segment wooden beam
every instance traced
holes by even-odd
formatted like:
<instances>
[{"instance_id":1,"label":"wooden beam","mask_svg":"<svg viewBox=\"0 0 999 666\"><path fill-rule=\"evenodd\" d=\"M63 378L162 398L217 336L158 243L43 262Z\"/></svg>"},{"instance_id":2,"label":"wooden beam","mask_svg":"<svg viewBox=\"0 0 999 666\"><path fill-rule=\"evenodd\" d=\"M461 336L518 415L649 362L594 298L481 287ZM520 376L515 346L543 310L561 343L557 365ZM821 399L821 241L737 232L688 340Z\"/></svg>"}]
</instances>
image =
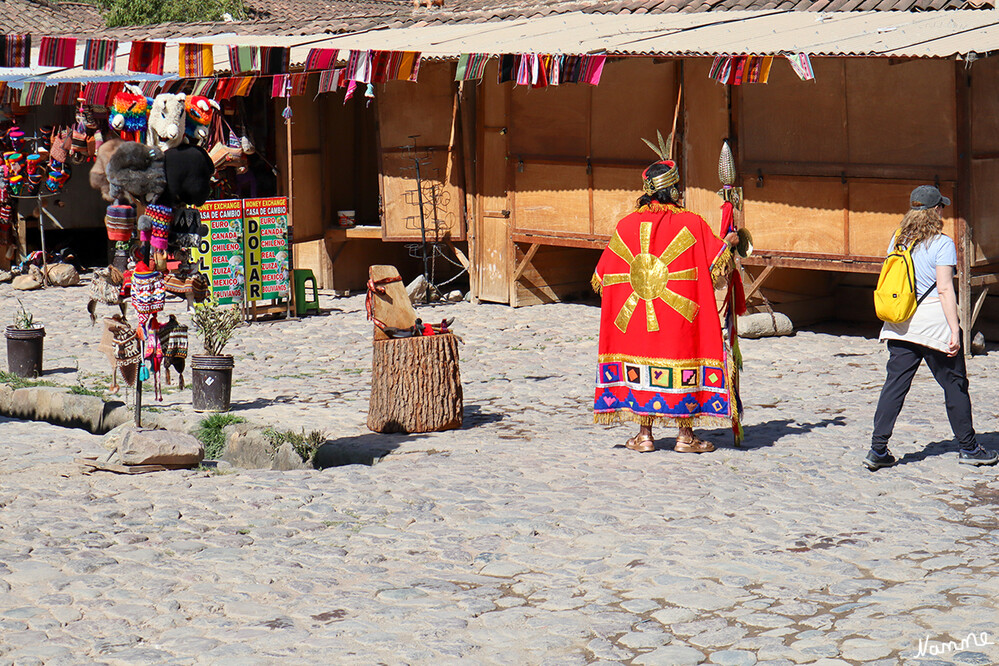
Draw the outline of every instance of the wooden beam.
<instances>
[{"instance_id":1,"label":"wooden beam","mask_svg":"<svg viewBox=\"0 0 999 666\"><path fill-rule=\"evenodd\" d=\"M969 330L973 328L987 297L989 291L989 287L985 287L977 299L971 314Z\"/></svg>"},{"instance_id":2,"label":"wooden beam","mask_svg":"<svg viewBox=\"0 0 999 666\"><path fill-rule=\"evenodd\" d=\"M451 250L452 250L459 261L465 269L470 269L470 262L468 258L453 242L450 238L447 238L445 242Z\"/></svg>"},{"instance_id":3,"label":"wooden beam","mask_svg":"<svg viewBox=\"0 0 999 666\"><path fill-rule=\"evenodd\" d=\"M747 300L754 295L757 290L761 288L764 282L777 267L773 265L767 265L764 269L754 280L745 293L745 299Z\"/></svg>"},{"instance_id":4,"label":"wooden beam","mask_svg":"<svg viewBox=\"0 0 999 666\"><path fill-rule=\"evenodd\" d=\"M971 357L971 328L973 324L971 296L971 266L974 255L972 240L973 226L969 219L972 207L970 150L971 146L971 84L970 73L962 62L954 61L955 87L955 105L956 115L955 122L957 133L955 148L958 174L958 181L955 185L955 232L957 244L958 274L958 297L959 317L962 327L962 343L965 356Z\"/></svg>"},{"instance_id":5,"label":"wooden beam","mask_svg":"<svg viewBox=\"0 0 999 666\"><path fill-rule=\"evenodd\" d=\"M512 279L514 283L520 278L526 268L534 257L540 247L540 243L533 243L528 250L526 254L514 271Z\"/></svg>"}]
</instances>

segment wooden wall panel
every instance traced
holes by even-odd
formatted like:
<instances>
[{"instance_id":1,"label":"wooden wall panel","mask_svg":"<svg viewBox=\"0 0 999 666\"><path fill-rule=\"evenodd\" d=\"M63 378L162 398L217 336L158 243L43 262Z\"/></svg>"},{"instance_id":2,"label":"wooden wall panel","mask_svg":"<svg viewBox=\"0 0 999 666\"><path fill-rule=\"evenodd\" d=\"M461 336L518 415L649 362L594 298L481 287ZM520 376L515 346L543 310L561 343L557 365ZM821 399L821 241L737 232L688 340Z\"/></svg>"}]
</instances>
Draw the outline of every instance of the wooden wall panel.
<instances>
[{"instance_id":1,"label":"wooden wall panel","mask_svg":"<svg viewBox=\"0 0 999 666\"><path fill-rule=\"evenodd\" d=\"M743 185L746 199L744 208L746 224L753 236L755 247L760 250L829 254L842 254L845 250L845 223L846 191L839 179L804 178L771 176L765 178L763 188L756 188L756 178L752 176L744 178Z\"/></svg>"},{"instance_id":2,"label":"wooden wall panel","mask_svg":"<svg viewBox=\"0 0 999 666\"><path fill-rule=\"evenodd\" d=\"M709 57L683 60L684 95L683 110L684 141L681 163L681 181L684 185L684 203L686 207L704 217L712 228L717 230L720 223L720 199L716 193L720 188L718 176L718 158L723 141L729 134L728 106L725 86L718 84L707 76L712 61ZM737 152L739 146L732 146Z\"/></svg>"},{"instance_id":3,"label":"wooden wall panel","mask_svg":"<svg viewBox=\"0 0 999 666\"><path fill-rule=\"evenodd\" d=\"M971 103L972 107L971 122L971 137L973 153L982 153L989 152L999 154L999 56L993 56L975 61L971 71L972 77Z\"/></svg>"},{"instance_id":4,"label":"wooden wall panel","mask_svg":"<svg viewBox=\"0 0 999 666\"><path fill-rule=\"evenodd\" d=\"M523 172L516 172L514 185L516 190L514 200L513 225L514 231L559 232L581 233L580 223L589 221L588 177L584 166L526 163Z\"/></svg>"},{"instance_id":5,"label":"wooden wall panel","mask_svg":"<svg viewBox=\"0 0 999 666\"><path fill-rule=\"evenodd\" d=\"M380 125L379 130L382 149L391 149L413 144L412 135L418 135L417 145L446 145L450 134L455 86L454 79L455 63L442 61L425 61L421 65L418 84L395 81L378 86L377 101Z\"/></svg>"},{"instance_id":6,"label":"wooden wall panel","mask_svg":"<svg viewBox=\"0 0 999 666\"><path fill-rule=\"evenodd\" d=\"M894 64L884 58L844 58L846 77L846 98L848 102L848 128L849 162L857 164L928 165L956 166L956 120L954 66L951 60L918 59ZM814 156L821 162L825 157Z\"/></svg>"},{"instance_id":7,"label":"wooden wall panel","mask_svg":"<svg viewBox=\"0 0 999 666\"><path fill-rule=\"evenodd\" d=\"M382 157L383 237L389 240L417 240L421 238L421 221L414 158L403 153L385 153ZM444 151L424 154L421 170L424 202L424 220L428 240L440 240L449 235L453 238L462 238L461 211L461 192L453 177L449 183L443 182L448 155ZM438 205L435 209L431 204L431 191L438 192Z\"/></svg>"},{"instance_id":8,"label":"wooden wall panel","mask_svg":"<svg viewBox=\"0 0 999 666\"><path fill-rule=\"evenodd\" d=\"M850 234L849 249L851 255L879 257L884 257L892 236L909 207L909 195L914 188L922 183L918 181L895 181L857 180L849 183L849 230ZM954 222L950 216L953 212L953 206L945 208L944 232L953 238ZM940 188L944 196L954 200L954 186L950 183L941 183Z\"/></svg>"},{"instance_id":9,"label":"wooden wall panel","mask_svg":"<svg viewBox=\"0 0 999 666\"><path fill-rule=\"evenodd\" d=\"M520 85L511 89L511 111L509 140L511 155L586 156L589 121L590 98L592 85L562 85L541 89L531 89Z\"/></svg>"},{"instance_id":10,"label":"wooden wall panel","mask_svg":"<svg viewBox=\"0 0 999 666\"><path fill-rule=\"evenodd\" d=\"M507 194L508 165L507 160L507 133L501 133L501 129L507 126L507 100L510 93L508 84L495 84L495 76L489 78L489 72L495 69L487 68L486 80L478 87L478 102L480 109L478 135L481 141L477 164L480 193L475 234L475 253L473 270L477 271L475 297L481 300L510 303L511 264L512 242L510 238L511 229L510 218L503 212L512 209Z\"/></svg>"},{"instance_id":11,"label":"wooden wall panel","mask_svg":"<svg viewBox=\"0 0 999 666\"><path fill-rule=\"evenodd\" d=\"M609 238L619 220L634 210L637 199L640 195L640 172L637 168L617 167L599 167L593 167L593 196L594 236Z\"/></svg>"},{"instance_id":12,"label":"wooden wall panel","mask_svg":"<svg viewBox=\"0 0 999 666\"><path fill-rule=\"evenodd\" d=\"M975 261L989 260L996 261L999 257L999 188L999 160L990 159L972 161L972 181L973 239L975 247Z\"/></svg>"},{"instance_id":13,"label":"wooden wall panel","mask_svg":"<svg viewBox=\"0 0 999 666\"><path fill-rule=\"evenodd\" d=\"M655 161L655 156L640 139L645 138L655 142L657 129L667 139L677 99L674 61L645 58L627 58L606 63L600 85L592 89L592 157L599 159L633 159Z\"/></svg>"},{"instance_id":14,"label":"wooden wall panel","mask_svg":"<svg viewBox=\"0 0 999 666\"><path fill-rule=\"evenodd\" d=\"M845 162L848 158L846 106L844 102L844 58L811 58L816 80L803 83L782 58L775 58L767 84L744 85L737 88L740 99L740 139L744 160L771 162Z\"/></svg>"},{"instance_id":15,"label":"wooden wall panel","mask_svg":"<svg viewBox=\"0 0 999 666\"><path fill-rule=\"evenodd\" d=\"M314 152L303 154L293 154L294 198L294 239L313 239L323 236L324 229L322 187L321 183L322 169L320 152Z\"/></svg>"}]
</instances>

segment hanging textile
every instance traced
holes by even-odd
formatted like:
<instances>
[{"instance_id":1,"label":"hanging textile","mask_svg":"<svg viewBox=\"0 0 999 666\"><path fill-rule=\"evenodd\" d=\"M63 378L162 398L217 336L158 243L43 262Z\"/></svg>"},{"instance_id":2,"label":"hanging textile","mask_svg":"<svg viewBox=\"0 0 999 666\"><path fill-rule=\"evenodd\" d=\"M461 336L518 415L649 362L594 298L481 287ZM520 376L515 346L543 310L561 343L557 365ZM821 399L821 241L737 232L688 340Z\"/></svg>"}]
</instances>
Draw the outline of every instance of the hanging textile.
<instances>
[{"instance_id":1,"label":"hanging textile","mask_svg":"<svg viewBox=\"0 0 999 666\"><path fill-rule=\"evenodd\" d=\"M132 41L127 71L163 75L164 69L165 43L152 41Z\"/></svg>"},{"instance_id":2,"label":"hanging textile","mask_svg":"<svg viewBox=\"0 0 999 666\"><path fill-rule=\"evenodd\" d=\"M290 75L289 86L289 96L301 96L305 94L308 83L308 73L303 72Z\"/></svg>"},{"instance_id":3,"label":"hanging textile","mask_svg":"<svg viewBox=\"0 0 999 666\"><path fill-rule=\"evenodd\" d=\"M94 106L104 105L109 96L110 86L110 82L90 82L85 84L81 95L87 105Z\"/></svg>"},{"instance_id":4,"label":"hanging textile","mask_svg":"<svg viewBox=\"0 0 999 666\"><path fill-rule=\"evenodd\" d=\"M387 80L394 80L398 79L403 54L400 52L393 51L388 53L388 57L385 74Z\"/></svg>"},{"instance_id":5,"label":"hanging textile","mask_svg":"<svg viewBox=\"0 0 999 666\"><path fill-rule=\"evenodd\" d=\"M211 76L214 72L213 47L209 44L201 44L181 43L179 47L179 60L178 69L180 78L197 78Z\"/></svg>"},{"instance_id":6,"label":"hanging textile","mask_svg":"<svg viewBox=\"0 0 999 666\"><path fill-rule=\"evenodd\" d=\"M87 39L85 45L83 61L82 66L84 70L99 70L111 72L114 71L116 54L118 45L117 39Z\"/></svg>"},{"instance_id":7,"label":"hanging textile","mask_svg":"<svg viewBox=\"0 0 999 666\"><path fill-rule=\"evenodd\" d=\"M249 76L247 77L239 77L238 82L233 91L233 96L248 96L257 77Z\"/></svg>"},{"instance_id":8,"label":"hanging textile","mask_svg":"<svg viewBox=\"0 0 999 666\"><path fill-rule=\"evenodd\" d=\"M272 78L271 89L271 98L284 97L288 97L288 75L279 75Z\"/></svg>"},{"instance_id":9,"label":"hanging textile","mask_svg":"<svg viewBox=\"0 0 999 666\"><path fill-rule=\"evenodd\" d=\"M319 82L318 93L327 93L335 91L343 84L345 68L341 68L334 70L326 70L321 72Z\"/></svg>"},{"instance_id":10,"label":"hanging textile","mask_svg":"<svg viewBox=\"0 0 999 666\"><path fill-rule=\"evenodd\" d=\"M202 79L196 80L192 88L191 94L201 96L212 97L212 90L215 86L217 82L217 79L211 78L206 79Z\"/></svg>"},{"instance_id":11,"label":"hanging textile","mask_svg":"<svg viewBox=\"0 0 999 666\"><path fill-rule=\"evenodd\" d=\"M489 58L489 54L462 54L459 58L455 77L455 81L480 80L482 77Z\"/></svg>"},{"instance_id":12,"label":"hanging textile","mask_svg":"<svg viewBox=\"0 0 999 666\"><path fill-rule=\"evenodd\" d=\"M54 101L54 105L75 105L77 100L80 97L82 85L78 83L59 83L56 90Z\"/></svg>"},{"instance_id":13,"label":"hanging textile","mask_svg":"<svg viewBox=\"0 0 999 666\"><path fill-rule=\"evenodd\" d=\"M418 75L421 59L421 52L402 52L400 62L397 80L407 80L416 83Z\"/></svg>"},{"instance_id":14,"label":"hanging textile","mask_svg":"<svg viewBox=\"0 0 999 666\"><path fill-rule=\"evenodd\" d=\"M306 59L305 66L305 70L326 70L334 68L336 64L338 53L338 49L321 48L311 48Z\"/></svg>"},{"instance_id":15,"label":"hanging textile","mask_svg":"<svg viewBox=\"0 0 999 666\"><path fill-rule=\"evenodd\" d=\"M561 81L561 67L564 57L560 55L556 55L552 56L549 56L550 60L548 71L549 85L559 85Z\"/></svg>"},{"instance_id":16,"label":"hanging textile","mask_svg":"<svg viewBox=\"0 0 999 666\"><path fill-rule=\"evenodd\" d=\"M347 66L347 76L350 80L363 83L371 83L371 69L372 51L351 50Z\"/></svg>"},{"instance_id":17,"label":"hanging textile","mask_svg":"<svg viewBox=\"0 0 999 666\"><path fill-rule=\"evenodd\" d=\"M72 68L75 64L76 38L66 37L50 37L46 36L41 38L39 47L38 66L47 67Z\"/></svg>"},{"instance_id":18,"label":"hanging textile","mask_svg":"<svg viewBox=\"0 0 999 666\"><path fill-rule=\"evenodd\" d=\"M21 92L20 103L21 106L37 106L41 104L43 100L45 91L45 84L42 82L32 82L24 84Z\"/></svg>"},{"instance_id":19,"label":"hanging textile","mask_svg":"<svg viewBox=\"0 0 999 666\"><path fill-rule=\"evenodd\" d=\"M372 51L371 74L371 83L385 83L388 79L388 68L391 56L391 52L385 51Z\"/></svg>"},{"instance_id":20,"label":"hanging textile","mask_svg":"<svg viewBox=\"0 0 999 666\"><path fill-rule=\"evenodd\" d=\"M229 53L230 69L232 74L238 74L259 71L260 67L260 54L259 47L253 46L229 46Z\"/></svg>"},{"instance_id":21,"label":"hanging textile","mask_svg":"<svg viewBox=\"0 0 999 666\"><path fill-rule=\"evenodd\" d=\"M4 36L3 61L0 66L15 68L26 68L30 67L30 58L31 38L31 34L8 34Z\"/></svg>"},{"instance_id":22,"label":"hanging textile","mask_svg":"<svg viewBox=\"0 0 999 666\"><path fill-rule=\"evenodd\" d=\"M520 57L518 69L515 81L515 85L529 85L531 78L531 66L530 61L532 57L528 54L522 54Z\"/></svg>"},{"instance_id":23,"label":"hanging textile","mask_svg":"<svg viewBox=\"0 0 999 666\"><path fill-rule=\"evenodd\" d=\"M759 77L759 82L764 84L768 82L769 74L771 70L773 59L773 55L764 57L761 65L761 69Z\"/></svg>"},{"instance_id":24,"label":"hanging textile","mask_svg":"<svg viewBox=\"0 0 999 666\"><path fill-rule=\"evenodd\" d=\"M347 86L344 99L344 104L353 97L355 93L359 83L353 80L349 80Z\"/></svg>"},{"instance_id":25,"label":"hanging textile","mask_svg":"<svg viewBox=\"0 0 999 666\"><path fill-rule=\"evenodd\" d=\"M150 97L154 97L157 93L160 87L160 82L154 81L146 81L139 84L139 86L145 96Z\"/></svg>"},{"instance_id":26,"label":"hanging textile","mask_svg":"<svg viewBox=\"0 0 999 666\"><path fill-rule=\"evenodd\" d=\"M219 80L214 96L216 100L220 102L232 98L236 84L236 79L232 77L227 77Z\"/></svg>"},{"instance_id":27,"label":"hanging textile","mask_svg":"<svg viewBox=\"0 0 999 666\"><path fill-rule=\"evenodd\" d=\"M802 54L785 55L790 63L792 68L801 80L805 81L814 79L814 72L811 65L808 54L800 53Z\"/></svg>"},{"instance_id":28,"label":"hanging textile","mask_svg":"<svg viewBox=\"0 0 999 666\"><path fill-rule=\"evenodd\" d=\"M286 47L260 47L260 71L264 74L283 74L288 72L290 55L290 49Z\"/></svg>"},{"instance_id":29,"label":"hanging textile","mask_svg":"<svg viewBox=\"0 0 999 666\"><path fill-rule=\"evenodd\" d=\"M516 55L510 54L505 54L500 56L498 70L497 82L502 83L515 80L518 64Z\"/></svg>"},{"instance_id":30,"label":"hanging textile","mask_svg":"<svg viewBox=\"0 0 999 666\"><path fill-rule=\"evenodd\" d=\"M548 84L547 66L548 60L548 56L538 55L534 55L535 60L532 73L532 88L545 88Z\"/></svg>"},{"instance_id":31,"label":"hanging textile","mask_svg":"<svg viewBox=\"0 0 999 666\"><path fill-rule=\"evenodd\" d=\"M585 61L581 78L584 82L594 86L599 84L604 66L606 61L606 56L599 55L597 56L585 56Z\"/></svg>"},{"instance_id":32,"label":"hanging textile","mask_svg":"<svg viewBox=\"0 0 999 666\"><path fill-rule=\"evenodd\" d=\"M743 84L746 74L746 70L747 56L739 56L734 59L733 67L732 84L737 86Z\"/></svg>"}]
</instances>

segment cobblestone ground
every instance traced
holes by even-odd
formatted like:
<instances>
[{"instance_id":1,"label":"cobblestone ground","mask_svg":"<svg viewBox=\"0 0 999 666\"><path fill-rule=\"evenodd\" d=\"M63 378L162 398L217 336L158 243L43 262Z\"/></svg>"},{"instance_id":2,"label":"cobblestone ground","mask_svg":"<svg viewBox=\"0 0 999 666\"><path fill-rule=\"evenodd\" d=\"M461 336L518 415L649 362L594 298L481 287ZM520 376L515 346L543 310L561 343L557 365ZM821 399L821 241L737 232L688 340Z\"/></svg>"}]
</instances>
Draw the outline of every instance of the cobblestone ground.
<instances>
[{"instance_id":1,"label":"cobblestone ground","mask_svg":"<svg viewBox=\"0 0 999 666\"><path fill-rule=\"evenodd\" d=\"M871 337L806 331L787 338L745 341L746 443L737 450L724 430L702 432L722 446L710 455L676 454L663 430L660 451L642 455L621 448L632 428L594 426L589 413L598 311L589 305L565 304L520 309L463 303L421 310L428 320L454 315L461 336L466 420L463 430L407 437L374 435L364 428L370 359L370 335L361 297L323 299L324 315L297 321L253 324L229 348L237 360L234 409L246 418L287 428L323 428L344 444L390 443L395 449L379 463L309 471L166 472L139 476L82 475L71 459L99 450L99 436L40 423L0 420L0 663L274 663L721 664L835 664L922 665L999 663L997 470L959 466L938 388L925 368L917 378L892 445L903 464L873 474L860 467L887 354ZM87 325L84 287L19 295L46 327L46 379L97 386L106 367L96 349L100 330ZM999 353L970 361L972 399L982 442L995 448ZM191 397L189 390L169 392L159 409L184 410ZM0 285L1 318L10 321L13 291Z\"/></svg>"}]
</instances>

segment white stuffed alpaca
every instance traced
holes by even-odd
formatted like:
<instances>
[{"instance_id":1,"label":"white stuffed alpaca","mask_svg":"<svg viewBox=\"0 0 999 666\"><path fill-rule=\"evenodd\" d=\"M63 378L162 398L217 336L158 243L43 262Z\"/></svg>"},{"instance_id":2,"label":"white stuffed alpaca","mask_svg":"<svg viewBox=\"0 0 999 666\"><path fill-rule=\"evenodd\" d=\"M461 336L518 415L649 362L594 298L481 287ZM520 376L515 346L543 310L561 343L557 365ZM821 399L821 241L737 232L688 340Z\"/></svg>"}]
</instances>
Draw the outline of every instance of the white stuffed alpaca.
<instances>
[{"instance_id":1,"label":"white stuffed alpaca","mask_svg":"<svg viewBox=\"0 0 999 666\"><path fill-rule=\"evenodd\" d=\"M186 95L182 93L173 94L169 93L161 93L154 98L149 114L146 141L147 145L155 146L164 151L178 146L184 141L185 133L185 103Z\"/></svg>"}]
</instances>

